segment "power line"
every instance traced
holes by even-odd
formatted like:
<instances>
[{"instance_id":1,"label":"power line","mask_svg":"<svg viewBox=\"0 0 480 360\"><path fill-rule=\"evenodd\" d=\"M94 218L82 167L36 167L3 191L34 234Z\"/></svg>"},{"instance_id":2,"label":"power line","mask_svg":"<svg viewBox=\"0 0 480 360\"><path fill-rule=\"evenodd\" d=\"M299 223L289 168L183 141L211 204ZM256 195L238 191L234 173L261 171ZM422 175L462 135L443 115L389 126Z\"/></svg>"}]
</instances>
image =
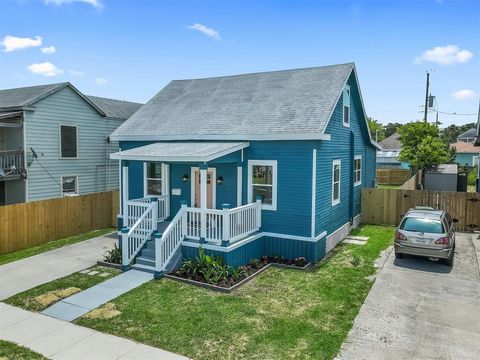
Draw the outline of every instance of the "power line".
<instances>
[{"instance_id":1,"label":"power line","mask_svg":"<svg viewBox=\"0 0 480 360\"><path fill-rule=\"evenodd\" d=\"M444 112L433 109L432 109L428 111L436 112L442 114L452 115L463 116L475 116L479 114L475 113L464 113L448 112Z\"/></svg>"}]
</instances>

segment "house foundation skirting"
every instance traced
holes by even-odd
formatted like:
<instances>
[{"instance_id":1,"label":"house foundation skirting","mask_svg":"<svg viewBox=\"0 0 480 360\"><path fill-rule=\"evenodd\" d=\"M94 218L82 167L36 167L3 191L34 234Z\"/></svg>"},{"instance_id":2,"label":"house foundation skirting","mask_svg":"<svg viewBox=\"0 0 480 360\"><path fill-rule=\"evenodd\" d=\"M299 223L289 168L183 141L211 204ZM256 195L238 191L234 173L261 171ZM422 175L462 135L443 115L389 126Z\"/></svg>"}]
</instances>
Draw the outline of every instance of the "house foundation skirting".
<instances>
[{"instance_id":1,"label":"house foundation skirting","mask_svg":"<svg viewBox=\"0 0 480 360\"><path fill-rule=\"evenodd\" d=\"M337 246L337 244L347 237L351 230L359 226L361 222L361 213L353 218L352 224L349 222L346 223L326 237L326 251L327 253Z\"/></svg>"}]
</instances>

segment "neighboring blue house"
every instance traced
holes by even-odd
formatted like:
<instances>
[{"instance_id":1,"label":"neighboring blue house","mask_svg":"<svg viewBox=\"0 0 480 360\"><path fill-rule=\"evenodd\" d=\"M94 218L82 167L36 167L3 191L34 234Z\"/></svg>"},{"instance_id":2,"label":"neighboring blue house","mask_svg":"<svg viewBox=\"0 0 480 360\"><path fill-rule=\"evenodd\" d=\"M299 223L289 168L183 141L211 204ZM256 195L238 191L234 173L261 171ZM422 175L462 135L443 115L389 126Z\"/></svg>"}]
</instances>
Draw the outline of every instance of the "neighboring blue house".
<instances>
[{"instance_id":1,"label":"neighboring blue house","mask_svg":"<svg viewBox=\"0 0 480 360\"><path fill-rule=\"evenodd\" d=\"M450 145L456 150L455 162L459 164L459 165L472 167L477 166L480 158L480 148L476 147L473 142L468 143L466 142L460 141Z\"/></svg>"},{"instance_id":2,"label":"neighboring blue house","mask_svg":"<svg viewBox=\"0 0 480 360\"><path fill-rule=\"evenodd\" d=\"M84 95L71 84L66 82L61 83L0 90L0 205L10 204L84 194L118 189L118 161L110 159L110 154L118 151L118 143L109 140L109 134L140 108L141 104Z\"/></svg>"},{"instance_id":3,"label":"neighboring blue house","mask_svg":"<svg viewBox=\"0 0 480 360\"><path fill-rule=\"evenodd\" d=\"M122 184L122 262L126 268L137 255L135 267L156 272L157 276L178 266L179 259L196 256L200 245L210 253L222 256L232 266L246 264L252 258L259 258L264 255L280 255L291 259L302 256L311 261L318 261L356 226L360 223L360 188L374 186L376 149L378 145L371 140L354 63L330 66L190 80L172 81L111 135L112 139L120 142L120 152L112 155L112 159L121 160ZM152 231L156 231L154 241L148 241Z\"/></svg>"}]
</instances>

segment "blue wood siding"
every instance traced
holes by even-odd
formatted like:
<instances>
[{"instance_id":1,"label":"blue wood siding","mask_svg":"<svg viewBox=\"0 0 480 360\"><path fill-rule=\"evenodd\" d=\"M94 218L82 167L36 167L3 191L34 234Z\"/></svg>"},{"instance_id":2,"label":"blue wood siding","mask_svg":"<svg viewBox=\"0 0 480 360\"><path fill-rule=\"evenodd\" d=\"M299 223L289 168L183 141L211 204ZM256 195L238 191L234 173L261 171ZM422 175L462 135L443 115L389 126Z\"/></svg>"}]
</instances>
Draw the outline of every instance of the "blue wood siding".
<instances>
[{"instance_id":1,"label":"blue wood siding","mask_svg":"<svg viewBox=\"0 0 480 360\"><path fill-rule=\"evenodd\" d=\"M248 264L251 259L255 258L259 259L263 256L282 256L288 259L294 259L298 257L304 257L311 262L316 262L325 256L325 238L315 242L269 237L264 236L229 252L224 252L207 249L204 252L209 255L218 256L223 258L226 264L234 267ZM182 255L184 259L190 259L198 256L198 248L186 246L182 246Z\"/></svg>"},{"instance_id":2,"label":"blue wood siding","mask_svg":"<svg viewBox=\"0 0 480 360\"><path fill-rule=\"evenodd\" d=\"M474 164L473 161L473 157L476 156L480 156L480 153L457 153L455 158L455 162L463 166L475 166L478 164Z\"/></svg>"},{"instance_id":3,"label":"blue wood siding","mask_svg":"<svg viewBox=\"0 0 480 360\"><path fill-rule=\"evenodd\" d=\"M317 148L317 173L315 234L318 235L324 231L330 234L346 223L350 221L350 208L354 217L360 213L360 196L362 187L371 187L375 176L376 149L368 142L368 130L365 124L364 116L361 110L359 93L352 73L348 83L350 87L350 127L343 126L343 95L338 101L326 130L326 133L331 135L331 141L320 142ZM341 160L340 204L332 206L332 180L333 162L337 159ZM352 175L354 155L362 155L362 184L354 187ZM352 141L354 150L350 151ZM353 132L353 142L350 136Z\"/></svg>"},{"instance_id":4,"label":"blue wood siding","mask_svg":"<svg viewBox=\"0 0 480 360\"><path fill-rule=\"evenodd\" d=\"M80 194L118 189L118 161L110 159L110 153L118 151L118 143L113 142L107 143L106 138L124 121L119 119L104 118L74 91L67 87L35 103L35 111L25 111L26 149L32 147L40 157L28 167L28 201L61 197L61 187L60 182L62 176L78 176L78 188ZM78 159L60 159L59 125L77 125L78 153ZM41 167L40 163L47 169L51 176Z\"/></svg>"}]
</instances>

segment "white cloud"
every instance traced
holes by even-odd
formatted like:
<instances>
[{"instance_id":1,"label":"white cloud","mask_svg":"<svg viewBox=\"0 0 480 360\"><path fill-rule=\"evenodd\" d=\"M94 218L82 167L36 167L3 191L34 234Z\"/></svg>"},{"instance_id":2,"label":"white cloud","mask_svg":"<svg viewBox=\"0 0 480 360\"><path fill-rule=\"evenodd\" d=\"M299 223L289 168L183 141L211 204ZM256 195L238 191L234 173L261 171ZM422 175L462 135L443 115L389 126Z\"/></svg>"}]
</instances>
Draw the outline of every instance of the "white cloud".
<instances>
[{"instance_id":1,"label":"white cloud","mask_svg":"<svg viewBox=\"0 0 480 360\"><path fill-rule=\"evenodd\" d=\"M190 29L195 30L196 30L203 33L208 36L213 38L216 40L220 40L220 36L218 32L215 30L211 28L209 28L202 24L196 23L187 27Z\"/></svg>"},{"instance_id":2,"label":"white cloud","mask_svg":"<svg viewBox=\"0 0 480 360\"><path fill-rule=\"evenodd\" d=\"M37 47L42 45L42 37L38 36L34 38L22 38L14 36L8 35L3 38L3 39L0 43L4 48L3 52L11 52L17 50L33 47Z\"/></svg>"},{"instance_id":3,"label":"white cloud","mask_svg":"<svg viewBox=\"0 0 480 360\"><path fill-rule=\"evenodd\" d=\"M49 4L60 5L67 4L71 4L76 2L89 4L96 8L102 8L103 6L102 2L99 0L44 0L44 3L48 5Z\"/></svg>"},{"instance_id":4,"label":"white cloud","mask_svg":"<svg viewBox=\"0 0 480 360\"><path fill-rule=\"evenodd\" d=\"M82 76L86 74L84 73L86 72L77 70L71 69L70 68L68 72L72 75L77 76Z\"/></svg>"},{"instance_id":5,"label":"white cloud","mask_svg":"<svg viewBox=\"0 0 480 360\"><path fill-rule=\"evenodd\" d=\"M478 95L475 91L466 89L462 90L460 90L452 93L451 96L457 100L463 100L474 99L478 97Z\"/></svg>"},{"instance_id":6,"label":"white cloud","mask_svg":"<svg viewBox=\"0 0 480 360\"><path fill-rule=\"evenodd\" d=\"M95 78L95 83L98 85L102 85L106 84L108 80L105 78L104 78L99 77Z\"/></svg>"},{"instance_id":7,"label":"white cloud","mask_svg":"<svg viewBox=\"0 0 480 360\"><path fill-rule=\"evenodd\" d=\"M42 53L47 54L52 54L56 52L56 50L55 46L51 46L47 47L41 48Z\"/></svg>"},{"instance_id":8,"label":"white cloud","mask_svg":"<svg viewBox=\"0 0 480 360\"><path fill-rule=\"evenodd\" d=\"M42 63L38 63L32 64L27 66L27 69L31 72L35 74L38 74L49 77L56 76L63 73L64 71L60 69L56 66L53 64L49 62L46 62Z\"/></svg>"},{"instance_id":9,"label":"white cloud","mask_svg":"<svg viewBox=\"0 0 480 360\"><path fill-rule=\"evenodd\" d=\"M442 65L448 64L460 63L464 63L468 61L473 57L473 53L468 50L462 49L455 45L448 45L444 46L435 47L432 49L424 51L421 55L415 58L414 63L418 64L424 62L435 62Z\"/></svg>"}]
</instances>

